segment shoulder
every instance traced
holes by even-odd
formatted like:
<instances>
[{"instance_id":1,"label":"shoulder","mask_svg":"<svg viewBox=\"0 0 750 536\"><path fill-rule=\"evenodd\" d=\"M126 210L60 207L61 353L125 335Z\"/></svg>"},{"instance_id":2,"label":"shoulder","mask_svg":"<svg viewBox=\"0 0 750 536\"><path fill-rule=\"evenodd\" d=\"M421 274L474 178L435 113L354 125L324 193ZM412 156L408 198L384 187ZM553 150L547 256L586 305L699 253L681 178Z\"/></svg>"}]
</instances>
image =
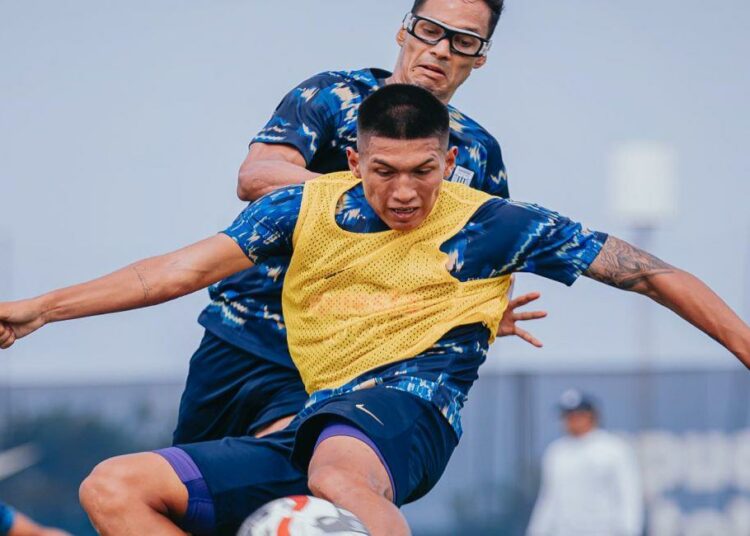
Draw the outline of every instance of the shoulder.
<instances>
[{"instance_id":1,"label":"shoulder","mask_svg":"<svg viewBox=\"0 0 750 536\"><path fill-rule=\"evenodd\" d=\"M348 184L350 185L360 181L351 171L345 170L347 171L342 171L334 172L318 176L306 182L305 185L316 184Z\"/></svg>"},{"instance_id":2,"label":"shoulder","mask_svg":"<svg viewBox=\"0 0 750 536\"><path fill-rule=\"evenodd\" d=\"M470 142L476 144L482 144L489 154L493 152L501 153L500 145L498 141L492 134L476 121L449 104L450 126L452 136L466 143Z\"/></svg>"},{"instance_id":3,"label":"shoulder","mask_svg":"<svg viewBox=\"0 0 750 536\"><path fill-rule=\"evenodd\" d=\"M464 183L445 181L441 188L441 192L461 202L472 204L480 203L479 209L484 208L485 205L490 204L490 211L495 205L490 201L497 200L502 201L502 198L496 198L485 192L469 186Z\"/></svg>"},{"instance_id":4,"label":"shoulder","mask_svg":"<svg viewBox=\"0 0 750 536\"><path fill-rule=\"evenodd\" d=\"M256 203L262 200L266 200L267 203L274 204L282 204L298 197L302 195L304 184L294 184L279 188L261 197Z\"/></svg>"},{"instance_id":5,"label":"shoulder","mask_svg":"<svg viewBox=\"0 0 750 536\"><path fill-rule=\"evenodd\" d=\"M330 93L336 90L347 89L355 93L359 93L367 91L372 91L377 87L378 81L376 77L377 70L371 69L362 69L358 70L336 70L320 72L307 79L299 84L296 89L302 91L306 91L311 99L316 93L321 91Z\"/></svg>"},{"instance_id":6,"label":"shoulder","mask_svg":"<svg viewBox=\"0 0 750 536\"><path fill-rule=\"evenodd\" d=\"M534 223L553 226L561 220L565 218L558 213L535 204L523 202L492 196L488 196L486 201L481 205L472 219L475 220L497 219L502 220L506 225L512 222L523 225Z\"/></svg>"},{"instance_id":7,"label":"shoulder","mask_svg":"<svg viewBox=\"0 0 750 536\"><path fill-rule=\"evenodd\" d=\"M346 80L345 71L322 71L308 78L299 84L298 87L316 87L320 88L329 86Z\"/></svg>"},{"instance_id":8,"label":"shoulder","mask_svg":"<svg viewBox=\"0 0 750 536\"><path fill-rule=\"evenodd\" d=\"M606 430L599 430L595 433L597 434L597 439L602 446L616 452L630 454L633 450L630 444L626 439Z\"/></svg>"},{"instance_id":9,"label":"shoulder","mask_svg":"<svg viewBox=\"0 0 750 536\"><path fill-rule=\"evenodd\" d=\"M249 205L246 210L256 216L275 217L289 213L298 212L300 207L304 188L304 184L295 184L280 188L268 193Z\"/></svg>"},{"instance_id":10,"label":"shoulder","mask_svg":"<svg viewBox=\"0 0 750 536\"><path fill-rule=\"evenodd\" d=\"M567 437L561 437L554 440L546 447L543 456L547 463L553 463L561 457L565 457L565 453L569 448L570 443Z\"/></svg>"}]
</instances>

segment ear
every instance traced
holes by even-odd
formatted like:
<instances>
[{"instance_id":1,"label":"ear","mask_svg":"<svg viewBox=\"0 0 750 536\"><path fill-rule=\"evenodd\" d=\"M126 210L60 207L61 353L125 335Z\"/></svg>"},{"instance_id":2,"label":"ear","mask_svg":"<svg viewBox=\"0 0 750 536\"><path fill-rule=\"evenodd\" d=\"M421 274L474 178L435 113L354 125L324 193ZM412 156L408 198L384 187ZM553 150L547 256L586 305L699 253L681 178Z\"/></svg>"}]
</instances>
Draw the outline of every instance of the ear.
<instances>
[{"instance_id":1,"label":"ear","mask_svg":"<svg viewBox=\"0 0 750 536\"><path fill-rule=\"evenodd\" d=\"M476 69L480 68L486 64L487 60L487 56L480 56L474 63L473 68Z\"/></svg>"},{"instance_id":2,"label":"ear","mask_svg":"<svg viewBox=\"0 0 750 536\"><path fill-rule=\"evenodd\" d=\"M359 153L355 149L351 147L346 147L346 154L349 167L350 170L356 178L360 179L362 178L359 165Z\"/></svg>"},{"instance_id":3,"label":"ear","mask_svg":"<svg viewBox=\"0 0 750 536\"><path fill-rule=\"evenodd\" d=\"M454 146L450 147L446 153L446 157L445 161L446 165L444 178L448 179L451 175L455 166L458 152L458 147Z\"/></svg>"},{"instance_id":4,"label":"ear","mask_svg":"<svg viewBox=\"0 0 750 536\"><path fill-rule=\"evenodd\" d=\"M396 41L399 46L399 47L403 47L406 37L406 31L403 27L401 28L400 28L396 35Z\"/></svg>"}]
</instances>

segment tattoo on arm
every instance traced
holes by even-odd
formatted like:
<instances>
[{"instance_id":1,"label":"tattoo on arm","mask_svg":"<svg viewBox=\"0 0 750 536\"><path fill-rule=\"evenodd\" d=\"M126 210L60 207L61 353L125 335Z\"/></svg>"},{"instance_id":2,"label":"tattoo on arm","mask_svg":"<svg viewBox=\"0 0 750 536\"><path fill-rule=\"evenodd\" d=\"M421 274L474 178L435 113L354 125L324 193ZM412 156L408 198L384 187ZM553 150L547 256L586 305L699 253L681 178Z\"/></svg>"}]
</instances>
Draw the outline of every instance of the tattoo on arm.
<instances>
[{"instance_id":1,"label":"tattoo on arm","mask_svg":"<svg viewBox=\"0 0 750 536\"><path fill-rule=\"evenodd\" d=\"M609 285L625 290L632 290L651 276L661 274L674 273L676 269L658 258L611 235L606 241L599 254L585 273L588 277Z\"/></svg>"},{"instance_id":2,"label":"tattoo on arm","mask_svg":"<svg viewBox=\"0 0 750 536\"><path fill-rule=\"evenodd\" d=\"M144 303L149 303L151 293L151 289L146 281L145 277L143 275L139 270L138 266L133 266L133 269L137 276L141 284L143 292Z\"/></svg>"}]
</instances>

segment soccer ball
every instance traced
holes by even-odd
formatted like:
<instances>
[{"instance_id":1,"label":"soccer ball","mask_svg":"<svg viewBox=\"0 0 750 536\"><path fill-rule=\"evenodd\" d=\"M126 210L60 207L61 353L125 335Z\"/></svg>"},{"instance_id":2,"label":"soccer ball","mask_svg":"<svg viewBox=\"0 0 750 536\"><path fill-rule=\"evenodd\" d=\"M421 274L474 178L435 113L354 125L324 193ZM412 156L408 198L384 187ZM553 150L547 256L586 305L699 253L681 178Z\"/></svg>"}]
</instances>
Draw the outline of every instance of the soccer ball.
<instances>
[{"instance_id":1,"label":"soccer ball","mask_svg":"<svg viewBox=\"0 0 750 536\"><path fill-rule=\"evenodd\" d=\"M325 500L310 496L294 496L278 499L268 503L256 511L245 520L236 536L311 536L330 535L349 536L369 534L359 519L349 511L340 508Z\"/></svg>"}]
</instances>

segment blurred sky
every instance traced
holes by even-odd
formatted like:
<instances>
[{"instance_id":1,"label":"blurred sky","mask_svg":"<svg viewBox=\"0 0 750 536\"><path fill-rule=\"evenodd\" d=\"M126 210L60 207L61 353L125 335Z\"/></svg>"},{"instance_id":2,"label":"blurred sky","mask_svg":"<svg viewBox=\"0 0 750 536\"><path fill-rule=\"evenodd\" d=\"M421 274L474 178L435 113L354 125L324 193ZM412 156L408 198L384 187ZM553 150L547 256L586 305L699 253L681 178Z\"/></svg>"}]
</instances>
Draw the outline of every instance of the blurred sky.
<instances>
[{"instance_id":1,"label":"blurred sky","mask_svg":"<svg viewBox=\"0 0 750 536\"><path fill-rule=\"evenodd\" d=\"M281 2L225 0L75 1L0 1L0 299L17 299L94 277L133 261L198 240L227 226L244 205L235 198L236 173L250 138L264 124L285 91L320 70L376 66L392 68L397 52L394 35L410 1L301 0ZM599 229L630 238L629 230L607 206L607 156L622 141L644 139L671 143L679 154L678 216L655 233L652 248L657 255L702 277L748 320L750 234L748 141L750 137L750 4L743 0L700 1L696 0L508 0L487 67L475 72L452 102L490 130L502 144L513 198L544 204ZM22 382L181 379L202 333L195 319L207 300L204 292L156 308L47 326L0 356L0 379ZM630 368L635 362L639 298L582 279L572 289L531 276L521 276L515 292L539 288L551 317L530 327L547 345L542 351L508 339L495 343L487 366L503 369ZM663 309L652 307L656 366L735 367L733 358L712 341Z\"/></svg>"}]
</instances>

